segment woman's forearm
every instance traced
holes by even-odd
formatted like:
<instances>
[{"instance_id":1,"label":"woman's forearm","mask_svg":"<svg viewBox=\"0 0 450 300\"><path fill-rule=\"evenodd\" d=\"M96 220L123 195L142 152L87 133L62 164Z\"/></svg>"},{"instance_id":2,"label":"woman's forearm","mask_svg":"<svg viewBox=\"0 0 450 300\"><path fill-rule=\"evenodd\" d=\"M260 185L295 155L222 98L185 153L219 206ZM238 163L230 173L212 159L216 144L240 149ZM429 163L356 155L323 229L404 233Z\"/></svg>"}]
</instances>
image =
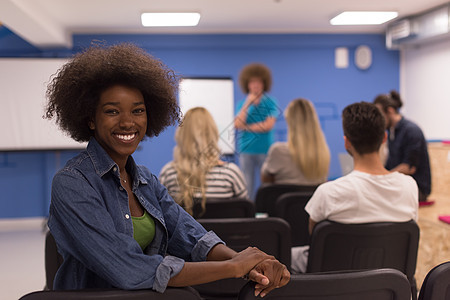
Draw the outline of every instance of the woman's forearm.
<instances>
[{"instance_id":1,"label":"woman's forearm","mask_svg":"<svg viewBox=\"0 0 450 300\"><path fill-rule=\"evenodd\" d=\"M218 244L214 247L213 247L207 257L208 261L202 262L186 262L180 272L169 280L168 286L184 286L201 284L227 278L237 278L246 275L259 263L267 259L273 259L273 256L268 255L254 247L250 247L238 253L222 244Z\"/></svg>"},{"instance_id":2,"label":"woman's forearm","mask_svg":"<svg viewBox=\"0 0 450 300\"><path fill-rule=\"evenodd\" d=\"M210 250L207 256L207 261L222 261L230 259L234 257L237 253L237 252L228 247L223 244L217 244Z\"/></svg>"},{"instance_id":3,"label":"woman's forearm","mask_svg":"<svg viewBox=\"0 0 450 300\"><path fill-rule=\"evenodd\" d=\"M222 279L235 277L236 272L233 268L232 264L226 261L207 261L205 262L186 262L182 270L176 275L169 280L168 286L177 287L181 287L206 283Z\"/></svg>"}]
</instances>

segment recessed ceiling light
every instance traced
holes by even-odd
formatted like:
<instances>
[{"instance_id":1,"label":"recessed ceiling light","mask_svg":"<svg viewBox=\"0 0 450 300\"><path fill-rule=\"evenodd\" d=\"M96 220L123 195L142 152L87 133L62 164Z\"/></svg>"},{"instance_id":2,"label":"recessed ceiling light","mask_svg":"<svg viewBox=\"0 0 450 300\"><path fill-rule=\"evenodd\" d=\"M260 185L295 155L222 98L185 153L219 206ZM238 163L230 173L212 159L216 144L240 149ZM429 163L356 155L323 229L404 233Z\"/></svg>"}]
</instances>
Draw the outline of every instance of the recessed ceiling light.
<instances>
[{"instance_id":1,"label":"recessed ceiling light","mask_svg":"<svg viewBox=\"0 0 450 300\"><path fill-rule=\"evenodd\" d=\"M142 13L141 18L142 25L146 27L157 26L196 26L200 19L200 13Z\"/></svg>"},{"instance_id":2,"label":"recessed ceiling light","mask_svg":"<svg viewBox=\"0 0 450 300\"><path fill-rule=\"evenodd\" d=\"M330 20L330 25L377 25L382 24L397 17L398 13L397 12L383 11L347 11L342 13Z\"/></svg>"}]
</instances>

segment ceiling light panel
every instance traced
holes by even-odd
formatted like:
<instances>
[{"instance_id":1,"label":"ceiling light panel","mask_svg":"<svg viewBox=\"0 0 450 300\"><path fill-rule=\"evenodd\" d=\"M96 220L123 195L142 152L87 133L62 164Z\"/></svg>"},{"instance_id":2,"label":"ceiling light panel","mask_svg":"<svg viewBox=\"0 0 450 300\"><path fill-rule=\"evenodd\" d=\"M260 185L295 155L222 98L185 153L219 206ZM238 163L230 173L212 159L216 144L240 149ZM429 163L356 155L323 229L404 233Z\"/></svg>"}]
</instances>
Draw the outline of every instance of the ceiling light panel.
<instances>
[{"instance_id":1,"label":"ceiling light panel","mask_svg":"<svg viewBox=\"0 0 450 300\"><path fill-rule=\"evenodd\" d=\"M146 27L155 27L176 26L195 26L199 23L200 17L200 13L142 13L141 18L142 25Z\"/></svg>"},{"instance_id":2,"label":"ceiling light panel","mask_svg":"<svg viewBox=\"0 0 450 300\"><path fill-rule=\"evenodd\" d=\"M330 25L377 25L382 24L397 17L399 13L390 11L347 11L342 13L330 20Z\"/></svg>"}]
</instances>

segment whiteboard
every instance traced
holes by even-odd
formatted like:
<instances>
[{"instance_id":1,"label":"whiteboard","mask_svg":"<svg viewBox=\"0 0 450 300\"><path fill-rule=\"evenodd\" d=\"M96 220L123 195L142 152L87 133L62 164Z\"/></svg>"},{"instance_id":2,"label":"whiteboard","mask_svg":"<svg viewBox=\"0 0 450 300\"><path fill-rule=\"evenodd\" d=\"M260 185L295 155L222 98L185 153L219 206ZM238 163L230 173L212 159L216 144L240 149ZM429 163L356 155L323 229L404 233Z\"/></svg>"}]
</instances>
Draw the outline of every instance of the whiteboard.
<instances>
[{"instance_id":1,"label":"whiteboard","mask_svg":"<svg viewBox=\"0 0 450 300\"><path fill-rule=\"evenodd\" d=\"M0 142L0 151L37 150L80 149L85 147L85 144L76 142L62 132L56 125L54 120L43 119L46 101L45 92L51 76L68 60L64 59L32 58L17 58L15 59L0 59L0 102L2 105L0 112L0 123L2 130Z\"/></svg>"},{"instance_id":2,"label":"whiteboard","mask_svg":"<svg viewBox=\"0 0 450 300\"><path fill-rule=\"evenodd\" d=\"M229 155L234 154L235 148L234 110L233 80L230 78L182 78L180 82L179 91L179 101L180 109L183 114L190 109L196 107L204 107L210 112L214 119L218 128L220 136L219 140L219 144L222 154Z\"/></svg>"}]
</instances>

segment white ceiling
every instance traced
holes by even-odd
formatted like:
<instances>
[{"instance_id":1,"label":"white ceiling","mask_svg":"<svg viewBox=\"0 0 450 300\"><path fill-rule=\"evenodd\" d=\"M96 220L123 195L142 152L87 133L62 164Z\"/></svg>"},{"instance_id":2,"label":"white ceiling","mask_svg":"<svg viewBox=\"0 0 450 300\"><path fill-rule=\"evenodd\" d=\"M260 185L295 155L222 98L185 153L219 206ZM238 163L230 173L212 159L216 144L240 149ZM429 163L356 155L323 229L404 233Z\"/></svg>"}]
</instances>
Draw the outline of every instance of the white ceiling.
<instances>
[{"instance_id":1,"label":"white ceiling","mask_svg":"<svg viewBox=\"0 0 450 300\"><path fill-rule=\"evenodd\" d=\"M424 11L448 2L447 0L259 0L0 0L0 21L11 30L32 44L38 47L71 46L72 34L81 33L189 33L193 34L202 33L383 33L386 25L368 26L331 26L328 21L343 10L378 10L382 11L393 10L399 12L399 18ZM161 28L143 28L140 23L140 13L145 12L201 12L201 18L198 27Z\"/></svg>"}]
</instances>

